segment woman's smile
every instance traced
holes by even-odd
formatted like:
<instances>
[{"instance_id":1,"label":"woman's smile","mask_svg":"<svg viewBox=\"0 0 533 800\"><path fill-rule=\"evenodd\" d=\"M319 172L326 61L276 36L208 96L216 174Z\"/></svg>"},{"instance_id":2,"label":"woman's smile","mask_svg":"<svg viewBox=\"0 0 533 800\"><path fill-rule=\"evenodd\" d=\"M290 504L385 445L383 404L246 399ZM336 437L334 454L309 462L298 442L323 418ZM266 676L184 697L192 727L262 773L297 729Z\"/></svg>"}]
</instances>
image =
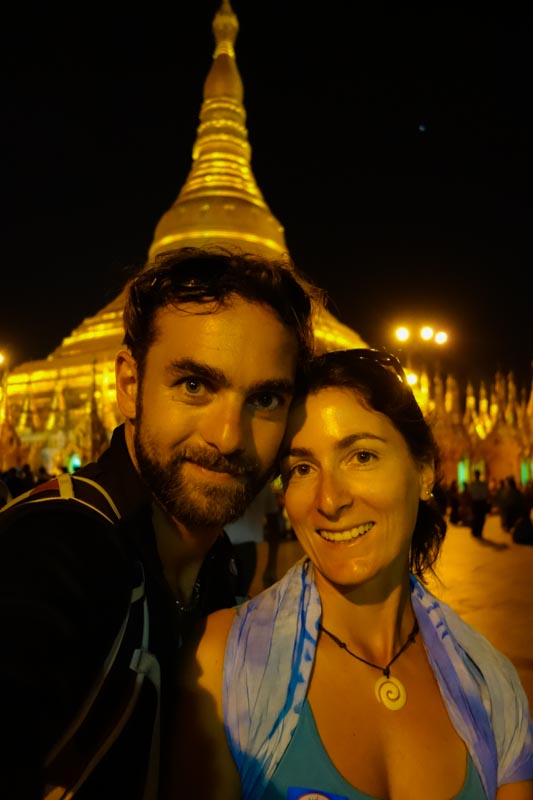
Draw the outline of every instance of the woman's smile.
<instances>
[{"instance_id":1,"label":"woman's smile","mask_svg":"<svg viewBox=\"0 0 533 800\"><path fill-rule=\"evenodd\" d=\"M371 530L374 526L375 522L368 522L353 528L347 529L341 531L319 530L317 532L321 537L329 542L340 543L351 542L363 536Z\"/></svg>"}]
</instances>

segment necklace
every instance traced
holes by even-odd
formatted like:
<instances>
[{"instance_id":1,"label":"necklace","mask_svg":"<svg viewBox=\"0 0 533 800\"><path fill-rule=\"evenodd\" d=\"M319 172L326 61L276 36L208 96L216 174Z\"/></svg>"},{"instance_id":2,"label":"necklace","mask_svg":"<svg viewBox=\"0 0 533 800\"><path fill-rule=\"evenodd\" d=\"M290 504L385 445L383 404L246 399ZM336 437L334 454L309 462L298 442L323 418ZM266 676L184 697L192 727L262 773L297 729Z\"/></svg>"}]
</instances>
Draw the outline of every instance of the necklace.
<instances>
[{"instance_id":1,"label":"necklace","mask_svg":"<svg viewBox=\"0 0 533 800\"><path fill-rule=\"evenodd\" d=\"M390 667L406 649L410 644L414 643L419 630L418 623L416 619L414 625L405 643L389 662L385 667L381 666L366 660L352 652L345 643L320 624L319 629L332 639L338 647L344 650L352 657L364 663L381 671L383 674L376 682L374 689L377 700L383 704L387 709L395 711L401 709L405 705L407 698L407 694L404 686L398 679L390 676Z\"/></svg>"},{"instance_id":2,"label":"necklace","mask_svg":"<svg viewBox=\"0 0 533 800\"><path fill-rule=\"evenodd\" d=\"M177 609L180 614L186 614L190 613L196 609L198 604L200 592L200 581L198 578L195 583L192 591L191 598L190 602L186 605L182 604L176 597L175 601Z\"/></svg>"}]
</instances>

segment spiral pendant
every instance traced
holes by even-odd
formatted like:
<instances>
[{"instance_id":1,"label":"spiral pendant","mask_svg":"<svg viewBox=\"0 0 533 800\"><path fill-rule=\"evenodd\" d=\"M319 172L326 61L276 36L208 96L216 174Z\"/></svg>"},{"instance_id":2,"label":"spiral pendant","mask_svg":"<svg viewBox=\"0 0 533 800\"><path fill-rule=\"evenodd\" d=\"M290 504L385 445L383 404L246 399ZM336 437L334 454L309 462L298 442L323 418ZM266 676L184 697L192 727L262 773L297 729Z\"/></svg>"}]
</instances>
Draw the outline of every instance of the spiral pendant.
<instances>
[{"instance_id":1,"label":"spiral pendant","mask_svg":"<svg viewBox=\"0 0 533 800\"><path fill-rule=\"evenodd\" d=\"M377 700L385 706L388 710L397 711L404 707L407 699L407 693L402 683L397 679L391 676L387 677L384 675L377 680L375 686L375 693Z\"/></svg>"}]
</instances>

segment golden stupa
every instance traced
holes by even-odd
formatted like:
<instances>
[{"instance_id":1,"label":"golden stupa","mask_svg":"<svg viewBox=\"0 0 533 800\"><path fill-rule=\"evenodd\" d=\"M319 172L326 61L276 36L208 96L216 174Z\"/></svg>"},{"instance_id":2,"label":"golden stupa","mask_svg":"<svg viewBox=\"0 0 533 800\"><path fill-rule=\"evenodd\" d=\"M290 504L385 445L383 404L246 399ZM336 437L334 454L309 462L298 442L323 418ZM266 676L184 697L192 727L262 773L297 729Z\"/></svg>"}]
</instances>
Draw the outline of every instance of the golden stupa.
<instances>
[{"instance_id":1,"label":"golden stupa","mask_svg":"<svg viewBox=\"0 0 533 800\"><path fill-rule=\"evenodd\" d=\"M234 46L238 31L238 21L228 0L222 0L212 26L216 44L212 64L204 84L199 126L193 147L191 170L172 207L160 218L148 254L149 259L162 252L182 247L216 243L278 258L288 253L283 227L269 209L253 175L243 99L243 85L236 62ZM112 430L122 419L115 401L114 359L122 341L122 320L123 298L122 293L94 316L87 318L45 359L19 364L5 379L0 407L0 471L27 462L35 469L41 464L54 473L64 465L70 467L94 459L106 447ZM341 323L323 307L315 307L313 321L317 350L367 346L357 333Z\"/></svg>"}]
</instances>

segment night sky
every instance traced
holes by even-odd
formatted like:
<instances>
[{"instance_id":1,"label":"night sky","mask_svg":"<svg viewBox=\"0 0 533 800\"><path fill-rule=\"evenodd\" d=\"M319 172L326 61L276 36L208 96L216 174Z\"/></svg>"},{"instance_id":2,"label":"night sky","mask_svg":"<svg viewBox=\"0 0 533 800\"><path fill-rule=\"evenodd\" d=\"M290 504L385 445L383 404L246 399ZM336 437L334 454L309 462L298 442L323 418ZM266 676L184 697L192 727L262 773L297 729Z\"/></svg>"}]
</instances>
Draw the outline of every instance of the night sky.
<instances>
[{"instance_id":1,"label":"night sky","mask_svg":"<svg viewBox=\"0 0 533 800\"><path fill-rule=\"evenodd\" d=\"M398 322L432 322L452 337L440 363L460 379L490 380L497 369L514 371L520 384L529 388L533 353L532 232L532 184L531 23L513 7L469 15L461 9L360 11L356 4L329 2L311 10L311 4L232 0L240 25L235 51L244 86L253 173L269 207L284 226L289 249L297 265L330 294L330 311L371 344L393 347L392 330ZM173 203L189 171L205 79L214 47L211 25L219 0L192 0L171 6L157 2L139 6L112 4L66 8L22 5L2 22L1 216L3 261L0 291L0 349L9 349L13 363L47 356L85 317L95 314L119 292L130 266L143 264L158 220Z\"/></svg>"}]
</instances>

